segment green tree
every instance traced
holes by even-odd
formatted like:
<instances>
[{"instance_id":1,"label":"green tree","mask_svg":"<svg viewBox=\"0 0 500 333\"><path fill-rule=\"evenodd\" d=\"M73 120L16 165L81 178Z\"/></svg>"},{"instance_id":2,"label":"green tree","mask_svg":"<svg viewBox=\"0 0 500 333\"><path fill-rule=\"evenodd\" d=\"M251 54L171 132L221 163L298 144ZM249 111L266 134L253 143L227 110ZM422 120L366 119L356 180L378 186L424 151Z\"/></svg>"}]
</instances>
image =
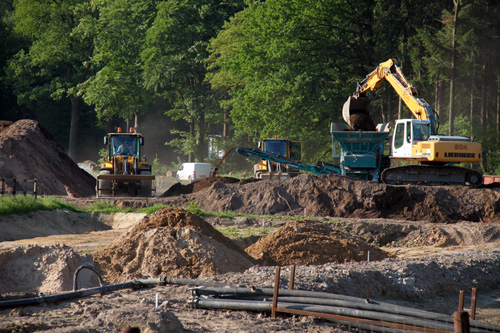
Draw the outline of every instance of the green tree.
<instances>
[{"instance_id":1,"label":"green tree","mask_svg":"<svg viewBox=\"0 0 500 333\"><path fill-rule=\"evenodd\" d=\"M207 70L205 60L208 55L207 46L210 39L216 36L224 21L240 9L242 4L236 1L193 0L170 0L159 3L157 15L152 26L147 33L146 48L142 53L145 65L144 78L146 87L169 101L174 106L166 112L171 117L176 120L183 119L189 123L189 133L179 133L179 139L169 142L178 147L185 154L189 155L189 161L198 160L203 160L206 156L205 131L207 114L215 112L219 107L211 87L205 80Z\"/></svg>"},{"instance_id":2,"label":"green tree","mask_svg":"<svg viewBox=\"0 0 500 333\"><path fill-rule=\"evenodd\" d=\"M237 14L211 43L210 67L214 73L209 79L215 87L227 90L229 98L224 105L231 107L231 116L237 131L251 135L257 142L260 138L277 136L304 141L306 159L330 154L329 122L340 121L342 104L355 89L357 81L365 71L364 65L373 63L370 47L373 40L373 3L341 1L294 1L272 0L253 3L243 12Z\"/></svg>"},{"instance_id":3,"label":"green tree","mask_svg":"<svg viewBox=\"0 0 500 333\"><path fill-rule=\"evenodd\" d=\"M427 51L427 56L423 57L426 69L430 78L439 78L452 81L454 76L453 89L445 90L436 92L441 95L447 93L449 98L448 108L452 108L453 112L449 114L443 128L456 135L463 130L463 118L468 119L468 136L473 137L477 135L477 139L489 153L483 159L483 168L486 172L494 166L487 162L491 152L498 150L499 99L500 51L500 25L496 18L500 13L499 5L486 1L462 1L458 13L456 29L454 35L454 16L453 7L444 9L440 17L440 26L436 29L419 29L419 35ZM453 37L455 41L455 62L452 66L452 59ZM460 127L456 128L454 121L460 121ZM451 75L453 66L455 74Z\"/></svg>"},{"instance_id":4,"label":"green tree","mask_svg":"<svg viewBox=\"0 0 500 333\"><path fill-rule=\"evenodd\" d=\"M156 14L156 7L157 1L146 1L138 0L125 2L116 0L110 1L101 0L92 2L99 14L98 19L93 27L95 38L95 47L93 59L96 69L96 75L91 77L82 86L85 92L84 97L85 102L94 106L99 119L108 120L114 117L119 117L127 120L135 118L141 113L149 109L152 96L144 87L142 76L143 66L140 55L144 48L146 31L151 25L153 19Z\"/></svg>"},{"instance_id":5,"label":"green tree","mask_svg":"<svg viewBox=\"0 0 500 333\"><path fill-rule=\"evenodd\" d=\"M82 98L77 88L78 84L84 82L90 73L91 62L94 46L92 36L87 33L86 22L92 20L92 13L89 1L79 0L44 1L40 0L15 0L11 21L15 31L30 41L30 46L18 52L8 65L7 74L14 86L19 103L25 103L49 95L54 99L68 98L71 103L71 118L69 148L68 155L74 159L77 157L76 151L77 147L80 109Z\"/></svg>"}]
</instances>

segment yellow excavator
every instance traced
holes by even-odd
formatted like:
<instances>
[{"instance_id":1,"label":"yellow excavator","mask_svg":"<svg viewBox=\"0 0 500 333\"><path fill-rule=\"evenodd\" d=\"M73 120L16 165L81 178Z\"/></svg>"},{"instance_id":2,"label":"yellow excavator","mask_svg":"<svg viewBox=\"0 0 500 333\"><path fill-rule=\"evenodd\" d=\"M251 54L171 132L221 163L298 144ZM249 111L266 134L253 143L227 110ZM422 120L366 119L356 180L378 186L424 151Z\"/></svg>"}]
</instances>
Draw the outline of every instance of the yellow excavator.
<instances>
[{"instance_id":1,"label":"yellow excavator","mask_svg":"<svg viewBox=\"0 0 500 333\"><path fill-rule=\"evenodd\" d=\"M382 63L362 81L358 83L355 93L345 102L342 113L344 119L352 131L363 131L386 130L382 124L375 126L370 115L370 98L365 95L369 92L377 90L384 81L388 81L410 110L416 119L399 119L395 121L393 133L390 159L395 160L414 161L418 164L387 168L381 173L381 180L386 183L397 184L412 184L448 185L457 184L479 186L483 184L483 177L481 173L471 169L454 166L455 163L476 163L481 161L481 144L460 136L446 136L438 134L438 115L420 95L414 86L408 82L397 65L395 60L390 59Z\"/></svg>"},{"instance_id":2,"label":"yellow excavator","mask_svg":"<svg viewBox=\"0 0 500 333\"><path fill-rule=\"evenodd\" d=\"M96 197L104 196L106 197L113 196L141 196L148 197L152 195L153 188L152 184L156 177L151 174L152 169L150 165L143 154L144 137L139 133L135 133L132 127L128 133L123 133L119 127L116 133L110 133L104 137L104 143L107 147L108 153L103 159L97 179L96 184Z\"/></svg>"}]
</instances>

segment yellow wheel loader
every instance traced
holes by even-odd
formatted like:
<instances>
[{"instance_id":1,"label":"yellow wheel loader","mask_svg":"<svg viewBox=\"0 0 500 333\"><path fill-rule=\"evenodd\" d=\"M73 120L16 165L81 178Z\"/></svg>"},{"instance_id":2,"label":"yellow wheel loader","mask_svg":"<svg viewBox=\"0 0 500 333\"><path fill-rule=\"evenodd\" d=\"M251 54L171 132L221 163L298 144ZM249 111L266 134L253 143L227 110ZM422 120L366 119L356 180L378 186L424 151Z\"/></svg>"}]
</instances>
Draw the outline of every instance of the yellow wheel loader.
<instances>
[{"instance_id":1,"label":"yellow wheel loader","mask_svg":"<svg viewBox=\"0 0 500 333\"><path fill-rule=\"evenodd\" d=\"M302 160L302 144L298 141L292 141L275 137L274 139L264 139L260 141L258 146L260 150L266 153L272 154L278 157L282 157L299 162ZM300 170L296 168L283 163L272 161L268 159L260 159L254 166L254 178L259 179L275 178L286 179L296 176L300 173Z\"/></svg>"},{"instance_id":2,"label":"yellow wheel loader","mask_svg":"<svg viewBox=\"0 0 500 333\"><path fill-rule=\"evenodd\" d=\"M150 197L155 189L153 187L153 182L155 178L151 171L151 165L147 161L143 154L144 137L140 133L135 133L132 127L128 133L122 133L119 127L117 133L110 133L104 137L104 144L108 149L108 154L103 159L97 179L96 184L96 197L132 196Z\"/></svg>"}]
</instances>

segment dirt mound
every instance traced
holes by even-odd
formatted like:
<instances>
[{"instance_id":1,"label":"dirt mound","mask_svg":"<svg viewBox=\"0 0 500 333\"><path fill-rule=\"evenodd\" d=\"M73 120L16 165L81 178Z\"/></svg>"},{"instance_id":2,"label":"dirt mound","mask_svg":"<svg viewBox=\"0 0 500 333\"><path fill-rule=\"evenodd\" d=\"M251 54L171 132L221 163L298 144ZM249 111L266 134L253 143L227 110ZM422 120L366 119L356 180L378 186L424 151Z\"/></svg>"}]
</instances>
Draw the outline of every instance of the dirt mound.
<instances>
[{"instance_id":1,"label":"dirt mound","mask_svg":"<svg viewBox=\"0 0 500 333\"><path fill-rule=\"evenodd\" d=\"M244 184L258 180L252 178L248 179L241 180L237 178L229 177L225 177L211 176L199 180L195 182L183 186L180 182L173 185L159 197L168 197L175 196L183 194L188 194L197 192L209 187L215 182L226 184L235 183Z\"/></svg>"},{"instance_id":2,"label":"dirt mound","mask_svg":"<svg viewBox=\"0 0 500 333\"><path fill-rule=\"evenodd\" d=\"M69 247L60 244L49 246L37 246L31 245L3 251L0 254L0 294L9 293L23 293L34 294L42 292L48 295L72 290L73 286L73 279L75 270L82 264L92 264L92 259L90 255L80 255L76 253ZM99 285L96 277L90 271L85 269L78 276L78 286L84 288L95 287Z\"/></svg>"},{"instance_id":3,"label":"dirt mound","mask_svg":"<svg viewBox=\"0 0 500 333\"><path fill-rule=\"evenodd\" d=\"M253 265L253 259L200 217L183 210L164 208L150 215L120 238L108 246L95 252L94 257L104 275L105 280L111 283L117 283L148 276L152 277L165 276L191 278L205 277L233 271L243 271Z\"/></svg>"},{"instance_id":4,"label":"dirt mound","mask_svg":"<svg viewBox=\"0 0 500 333\"><path fill-rule=\"evenodd\" d=\"M12 179L37 179L38 194L45 195L68 195L76 197L85 197L95 195L95 179L89 174L83 170L67 156L62 147L56 143L51 134L35 121L26 119L17 121L0 132L0 175L5 178Z\"/></svg>"},{"instance_id":5,"label":"dirt mound","mask_svg":"<svg viewBox=\"0 0 500 333\"><path fill-rule=\"evenodd\" d=\"M376 127L372 119L368 114L364 113L355 113L350 116L350 123L353 131L376 131Z\"/></svg>"},{"instance_id":6,"label":"dirt mound","mask_svg":"<svg viewBox=\"0 0 500 333\"><path fill-rule=\"evenodd\" d=\"M223 184L215 181L210 187L192 194L162 199L163 203L179 207L187 207L190 201L196 203L201 210L218 212L231 211L238 213L260 215L300 215L357 218L387 218L401 220L440 222L446 223L462 221L485 222L500 222L500 193L495 189L476 189L463 186L396 186L361 180L332 174L321 176L303 174L286 181L265 180L244 184Z\"/></svg>"},{"instance_id":7,"label":"dirt mound","mask_svg":"<svg viewBox=\"0 0 500 333\"><path fill-rule=\"evenodd\" d=\"M390 257L389 254L373 246L369 245L359 237L336 230L331 226L322 222L310 221L295 221L287 223L272 233L264 237L246 249L249 254L256 259L262 260L264 265L290 265L294 264L307 265L320 265L331 262L340 263L366 261L369 253L370 259L377 261Z\"/></svg>"}]
</instances>

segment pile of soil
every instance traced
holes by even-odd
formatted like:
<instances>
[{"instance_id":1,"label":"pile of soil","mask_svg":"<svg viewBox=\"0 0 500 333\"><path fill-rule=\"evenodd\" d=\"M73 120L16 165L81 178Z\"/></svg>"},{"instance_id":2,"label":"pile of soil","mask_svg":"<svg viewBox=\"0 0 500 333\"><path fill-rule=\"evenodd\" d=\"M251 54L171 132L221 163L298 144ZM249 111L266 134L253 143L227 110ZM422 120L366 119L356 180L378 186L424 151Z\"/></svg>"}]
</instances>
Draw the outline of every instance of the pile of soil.
<instances>
[{"instance_id":1,"label":"pile of soil","mask_svg":"<svg viewBox=\"0 0 500 333\"><path fill-rule=\"evenodd\" d=\"M205 277L228 272L241 272L254 265L254 260L247 254L200 217L180 209L163 208L147 217L121 237L109 245L94 252L94 259L100 268L104 279L110 283L119 283L148 276L154 278L161 276L188 278L194 278Z\"/></svg>"},{"instance_id":2,"label":"pile of soil","mask_svg":"<svg viewBox=\"0 0 500 333\"><path fill-rule=\"evenodd\" d=\"M297 221L287 223L268 235L264 237L246 249L251 256L262 261L264 265L279 265L283 266L296 264L303 265L320 265L331 262L336 263L345 263L350 262L367 261L369 252L369 260L379 261L392 256L374 246L369 245L359 237L336 230L331 225L315 221Z\"/></svg>"},{"instance_id":3,"label":"pile of soil","mask_svg":"<svg viewBox=\"0 0 500 333\"><path fill-rule=\"evenodd\" d=\"M74 273L79 266L85 264L93 264L91 255L81 255L74 252L72 248L59 244L48 246L41 246L31 245L2 251L0 254L0 294L12 293L29 294L36 294L40 293L49 294L55 294L72 290ZM78 288L84 288L95 287L99 285L97 279L93 273L86 269L81 271L78 276Z\"/></svg>"},{"instance_id":4,"label":"pile of soil","mask_svg":"<svg viewBox=\"0 0 500 333\"><path fill-rule=\"evenodd\" d=\"M369 115L370 114L362 113L355 113L350 115L350 124L353 131L376 131L376 127L372 119Z\"/></svg>"},{"instance_id":5,"label":"pile of soil","mask_svg":"<svg viewBox=\"0 0 500 333\"><path fill-rule=\"evenodd\" d=\"M298 215L355 218L387 218L401 220L452 223L462 221L485 222L500 222L500 195L498 188L478 189L461 186L396 186L361 180L332 174L320 176L303 174L286 181L265 180L243 184L224 184L216 181L209 187L194 193L162 199L162 203L178 207L187 207L190 202L195 202L201 210L217 212L231 211L244 214L294 216Z\"/></svg>"},{"instance_id":6,"label":"pile of soil","mask_svg":"<svg viewBox=\"0 0 500 333\"><path fill-rule=\"evenodd\" d=\"M199 180L193 183L185 185L181 184L180 182L173 185L159 197L166 197L177 196L183 194L188 194L197 192L209 187L215 182L226 184L237 183L241 184L245 184L251 182L258 181L258 179L251 178L239 180L238 178L228 177L211 176Z\"/></svg>"},{"instance_id":7,"label":"pile of soil","mask_svg":"<svg viewBox=\"0 0 500 333\"><path fill-rule=\"evenodd\" d=\"M70 158L66 154L63 148L54 140L53 136L36 121L25 119L18 121L3 129L0 133L0 176L7 179L7 186L6 190L11 191L9 187L9 180L13 179L22 180L37 180L37 190L39 195L67 195L77 197L95 196L95 179L89 174L83 170Z\"/></svg>"}]
</instances>

